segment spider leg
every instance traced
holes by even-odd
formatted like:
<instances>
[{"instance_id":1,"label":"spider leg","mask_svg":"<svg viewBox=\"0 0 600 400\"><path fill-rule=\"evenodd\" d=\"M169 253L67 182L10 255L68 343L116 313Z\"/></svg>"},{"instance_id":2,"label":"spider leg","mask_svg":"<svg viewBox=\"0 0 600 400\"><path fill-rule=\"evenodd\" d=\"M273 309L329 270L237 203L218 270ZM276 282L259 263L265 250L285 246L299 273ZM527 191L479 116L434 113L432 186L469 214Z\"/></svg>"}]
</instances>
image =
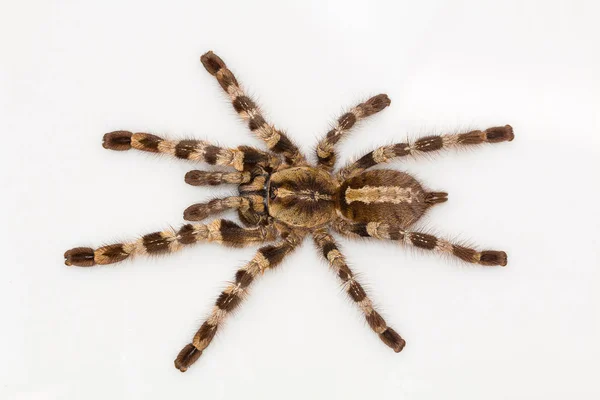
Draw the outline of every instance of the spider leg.
<instances>
[{"instance_id":1,"label":"spider leg","mask_svg":"<svg viewBox=\"0 0 600 400\"><path fill-rule=\"evenodd\" d=\"M86 267L116 263L131 257L141 255L156 255L176 252L185 246L201 242L217 242L229 246L238 247L275 240L276 231L271 227L244 228L229 220L215 220L208 224L185 224L177 230L171 229L147 234L136 240L131 242L110 244L96 249L81 247L74 248L64 253L66 266L75 266Z\"/></svg>"},{"instance_id":2,"label":"spider leg","mask_svg":"<svg viewBox=\"0 0 600 400\"><path fill-rule=\"evenodd\" d=\"M339 219L334 225L336 231L347 236L362 237L370 237L380 239L395 240L421 249L430 250L454 256L466 262L487 266L507 266L507 256L504 251L486 250L480 251L452 243L444 239L438 238L429 234L404 230L401 227L379 222L363 223L354 223Z\"/></svg>"},{"instance_id":3,"label":"spider leg","mask_svg":"<svg viewBox=\"0 0 600 400\"><path fill-rule=\"evenodd\" d=\"M247 209L251 208L255 211L261 213L265 211L263 197L256 195L249 195L245 196L232 196L224 198L217 198L205 203L199 203L189 206L184 212L184 219L188 221L199 221L204 219L211 215L219 213L229 209Z\"/></svg>"},{"instance_id":4,"label":"spider leg","mask_svg":"<svg viewBox=\"0 0 600 400\"><path fill-rule=\"evenodd\" d=\"M250 182L251 178L251 174L249 171L239 172L227 172L213 171L191 170L185 176L185 182L193 186L202 186L207 185L214 186L222 184L241 184Z\"/></svg>"},{"instance_id":5,"label":"spider leg","mask_svg":"<svg viewBox=\"0 0 600 400\"><path fill-rule=\"evenodd\" d=\"M128 150L132 148L142 151L169 155L176 158L198 162L205 162L211 165L218 165L232 167L240 171L244 170L246 166L262 163L266 165L273 162L273 158L266 153L247 146L241 146L235 149L218 147L205 141L197 140L170 140L148 133L133 133L126 131L116 131L105 134L103 138L103 148L120 151Z\"/></svg>"},{"instance_id":6,"label":"spider leg","mask_svg":"<svg viewBox=\"0 0 600 400\"><path fill-rule=\"evenodd\" d=\"M236 272L234 281L225 288L219 296L209 316L196 333L192 342L184 347L179 353L174 362L176 368L184 372L195 362L209 345L226 318L241 302L247 294L250 284L265 270L274 268L281 263L285 256L297 247L301 242L303 237L292 232L281 241L272 245L261 247L252 260Z\"/></svg>"},{"instance_id":7,"label":"spider leg","mask_svg":"<svg viewBox=\"0 0 600 400\"><path fill-rule=\"evenodd\" d=\"M427 153L452 148L456 148L487 143L495 143L507 141L512 141L514 138L513 128L509 125L506 126L489 128L484 131L478 130L465 133L440 135L423 137L417 140L413 143L399 143L378 148L368 153L356 161L344 167L337 172L337 176L343 180L357 175L363 171L378 164L385 163L394 158Z\"/></svg>"},{"instance_id":8,"label":"spider leg","mask_svg":"<svg viewBox=\"0 0 600 400\"><path fill-rule=\"evenodd\" d=\"M336 161L336 155L334 147L337 143L357 122L382 110L386 107L390 105L391 101L386 94L380 94L369 99L365 102L359 104L346 113L339 117L335 125L317 145L316 152L318 159L318 167L330 172L333 168Z\"/></svg>"},{"instance_id":9,"label":"spider leg","mask_svg":"<svg viewBox=\"0 0 600 400\"><path fill-rule=\"evenodd\" d=\"M326 228L322 228L313 232L314 241L324 258L329 262L330 266L342 281L345 290L353 301L354 301L363 313L368 324L384 343L396 352L400 352L405 347L405 342L395 330L388 326L386 322L380 314L375 310L371 301L347 264L344 257L339 250L335 241Z\"/></svg>"},{"instance_id":10,"label":"spider leg","mask_svg":"<svg viewBox=\"0 0 600 400\"><path fill-rule=\"evenodd\" d=\"M243 120L247 121L250 130L267 144L268 148L275 153L282 154L289 165L306 165L306 159L295 144L281 131L277 129L266 121L256 103L248 96L243 91L234 75L227 67L223 60L210 50L201 57L201 62L208 72L216 78L220 85L230 98L235 110Z\"/></svg>"}]
</instances>

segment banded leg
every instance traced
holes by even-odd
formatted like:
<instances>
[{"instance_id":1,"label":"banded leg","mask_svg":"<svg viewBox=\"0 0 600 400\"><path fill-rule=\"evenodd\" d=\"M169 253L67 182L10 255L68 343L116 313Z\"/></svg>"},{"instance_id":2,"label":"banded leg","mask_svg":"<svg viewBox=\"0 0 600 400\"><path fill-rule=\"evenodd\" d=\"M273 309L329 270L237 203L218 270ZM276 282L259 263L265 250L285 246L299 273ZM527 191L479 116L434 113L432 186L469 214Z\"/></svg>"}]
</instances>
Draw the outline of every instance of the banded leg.
<instances>
[{"instance_id":1,"label":"banded leg","mask_svg":"<svg viewBox=\"0 0 600 400\"><path fill-rule=\"evenodd\" d=\"M381 222L361 223L355 223L342 220L338 220L334 225L335 229L340 233L349 236L370 237L380 239L395 240L422 249L436 251L444 254L448 254L458 258L466 262L487 266L507 266L507 254L503 251L488 250L480 251L452 243L444 239L441 239L429 234L404 230L400 227Z\"/></svg>"},{"instance_id":2,"label":"banded leg","mask_svg":"<svg viewBox=\"0 0 600 400\"><path fill-rule=\"evenodd\" d=\"M281 131L275 128L273 125L266 122L257 104L248 96L244 92L233 74L227 67L223 60L211 51L209 51L201 57L201 61L206 70L212 75L215 76L218 82L231 99L234 108L243 120L247 121L249 129L267 144L268 148L272 151L283 155L287 164L294 165L305 165L306 161L304 156L293 142Z\"/></svg>"},{"instance_id":3,"label":"banded leg","mask_svg":"<svg viewBox=\"0 0 600 400\"><path fill-rule=\"evenodd\" d=\"M380 314L374 309L371 301L347 264L344 257L339 250L335 241L326 229L320 229L313 233L314 241L324 258L329 262L330 266L342 281L345 290L353 301L358 305L371 329L376 332L382 341L396 352L400 352L405 347L405 342L395 330L388 326L386 322Z\"/></svg>"},{"instance_id":4,"label":"banded leg","mask_svg":"<svg viewBox=\"0 0 600 400\"><path fill-rule=\"evenodd\" d=\"M178 158L198 162L205 162L211 165L218 165L232 167L239 171L243 171L246 165L262 164L267 165L274 160L269 155L256 149L246 146L241 146L235 149L225 148L215 146L206 141L196 140L168 140L149 133L133 133L126 131L116 131L105 134L103 138L103 147L111 150L124 151L133 148L142 151L165 154Z\"/></svg>"},{"instance_id":5,"label":"banded leg","mask_svg":"<svg viewBox=\"0 0 600 400\"><path fill-rule=\"evenodd\" d=\"M367 100L366 102L359 104L348 112L339 117L335 125L318 144L316 150L318 161L318 166L323 169L329 171L333 170L336 159L334 147L339 140L359 121L382 110L386 107L390 105L391 101L386 94L380 94Z\"/></svg>"},{"instance_id":6,"label":"banded leg","mask_svg":"<svg viewBox=\"0 0 600 400\"><path fill-rule=\"evenodd\" d=\"M509 125L501 127L495 127L484 130L486 131L477 130L465 133L453 134L448 134L436 136L429 136L421 138L412 143L401 143L380 147L362 157L355 162L339 170L337 176L343 180L357 175L363 171L378 164L385 163L394 158L412 155L417 155L445 149L482 144L483 143L497 143L507 141L512 141L514 138L513 128Z\"/></svg>"},{"instance_id":7,"label":"banded leg","mask_svg":"<svg viewBox=\"0 0 600 400\"><path fill-rule=\"evenodd\" d=\"M238 209L246 210L251 208L256 212L261 213L265 211L263 198L261 196L252 195L248 196L234 196L223 198L217 198L205 203L199 203L189 206L184 212L183 219L189 221L199 221L204 219L211 215L217 214L229 209L239 210Z\"/></svg>"},{"instance_id":8,"label":"banded leg","mask_svg":"<svg viewBox=\"0 0 600 400\"><path fill-rule=\"evenodd\" d=\"M234 281L225 288L217 299L215 304L209 316L196 333L192 342L184 347L179 353L174 362L176 368L184 372L195 362L209 345L226 318L241 302L248 293L248 288L255 279L266 270L274 268L301 242L301 237L292 234L282 241L278 243L260 248L252 260L236 272Z\"/></svg>"},{"instance_id":9,"label":"banded leg","mask_svg":"<svg viewBox=\"0 0 600 400\"><path fill-rule=\"evenodd\" d=\"M176 252L185 246L201 242L217 242L228 246L237 247L274 240L276 235L275 230L268 227L244 228L229 220L215 220L208 224L187 224L176 230L170 229L145 235L135 241L108 245L95 249L84 247L73 248L64 253L66 266L75 266L86 267L116 263L134 256L145 255L156 255Z\"/></svg>"},{"instance_id":10,"label":"banded leg","mask_svg":"<svg viewBox=\"0 0 600 400\"><path fill-rule=\"evenodd\" d=\"M250 182L251 178L251 174L249 171L239 172L229 172L209 171L191 170L185 176L185 182L193 186L198 186L209 185L214 186L222 184L241 184Z\"/></svg>"}]
</instances>

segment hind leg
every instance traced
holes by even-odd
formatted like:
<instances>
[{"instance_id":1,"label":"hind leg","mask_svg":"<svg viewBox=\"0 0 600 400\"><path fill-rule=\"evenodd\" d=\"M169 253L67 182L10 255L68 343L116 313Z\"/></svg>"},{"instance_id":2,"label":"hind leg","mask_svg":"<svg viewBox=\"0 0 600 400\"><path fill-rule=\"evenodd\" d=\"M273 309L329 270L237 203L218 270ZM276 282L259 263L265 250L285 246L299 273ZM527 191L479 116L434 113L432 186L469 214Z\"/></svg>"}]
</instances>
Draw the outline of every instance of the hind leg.
<instances>
[{"instance_id":1,"label":"hind leg","mask_svg":"<svg viewBox=\"0 0 600 400\"><path fill-rule=\"evenodd\" d=\"M399 226L381 222L361 223L354 223L339 219L334 225L336 231L347 236L364 237L368 237L398 241L404 244L416 247L421 249L428 250L450 255L469 263L477 264L487 266L507 266L507 256L504 251L486 250L480 251L453 243L429 234L406 230Z\"/></svg>"}]
</instances>

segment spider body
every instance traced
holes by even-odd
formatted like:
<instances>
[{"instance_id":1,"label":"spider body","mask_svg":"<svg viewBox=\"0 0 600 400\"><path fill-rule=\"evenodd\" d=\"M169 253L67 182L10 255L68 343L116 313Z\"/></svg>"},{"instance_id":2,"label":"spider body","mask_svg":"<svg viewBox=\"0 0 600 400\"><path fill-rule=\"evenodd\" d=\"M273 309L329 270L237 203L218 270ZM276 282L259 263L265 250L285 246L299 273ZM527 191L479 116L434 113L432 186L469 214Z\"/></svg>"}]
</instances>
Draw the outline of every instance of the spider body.
<instances>
[{"instance_id":1,"label":"spider body","mask_svg":"<svg viewBox=\"0 0 600 400\"><path fill-rule=\"evenodd\" d=\"M190 343L183 348L175 359L175 367L183 372L196 361L209 345L229 314L239 306L253 283L263 273L278 266L287 255L300 245L307 236L311 236L320 253L338 277L347 293L364 316L368 325L384 343L398 353L406 346L404 340L375 309L371 300L346 262L330 231L349 237L363 237L395 241L405 245L448 254L469 263L490 266L507 264L506 252L491 250L478 251L429 234L408 230L432 205L448 200L445 192L430 192L408 174L390 169L369 170L374 166L394 159L452 148L510 141L515 137L510 125L461 133L423 137L411 143L404 142L378 148L335 172L336 157L335 146L357 122L386 108L391 102L385 94L374 96L343 114L319 143L316 150L317 164L311 165L293 142L282 132L266 121L257 105L244 92L233 74L221 59L210 51L200 58L206 70L213 75L230 98L233 106L252 132L265 142L270 151L266 152L246 146L223 148L201 140L169 140L152 134L117 131L104 135L103 146L111 150L124 151L132 149L168 155L176 158L229 168L229 171L191 171L184 176L187 183L194 186L229 184L238 185L239 195L215 199L188 207L184 212L184 220L200 221L229 209L237 210L244 227L226 219L215 219L206 223L187 223L178 228L151 233L129 242L111 244L97 248L77 247L64 253L65 265L86 267L116 263L136 256L172 253L192 244L204 242L215 242L234 247L238 247L262 243L252 260L237 271L233 280L220 294L208 316Z\"/></svg>"},{"instance_id":2,"label":"spider body","mask_svg":"<svg viewBox=\"0 0 600 400\"><path fill-rule=\"evenodd\" d=\"M365 223L386 221L407 228L417 221L431 205L447 200L446 193L427 193L420 184L408 174L393 170L378 170L366 171L354 177L339 183L328 173L320 169L311 167L294 167L273 173L266 181L267 207L268 215L278 221L297 228L312 228L330 223L340 216L355 222Z\"/></svg>"},{"instance_id":3,"label":"spider body","mask_svg":"<svg viewBox=\"0 0 600 400\"><path fill-rule=\"evenodd\" d=\"M336 214L336 199L338 195L339 186L328 172L312 167L295 167L276 172L271 176L268 189L268 214L277 220L293 227L306 228L312 228L326 224L333 220Z\"/></svg>"}]
</instances>

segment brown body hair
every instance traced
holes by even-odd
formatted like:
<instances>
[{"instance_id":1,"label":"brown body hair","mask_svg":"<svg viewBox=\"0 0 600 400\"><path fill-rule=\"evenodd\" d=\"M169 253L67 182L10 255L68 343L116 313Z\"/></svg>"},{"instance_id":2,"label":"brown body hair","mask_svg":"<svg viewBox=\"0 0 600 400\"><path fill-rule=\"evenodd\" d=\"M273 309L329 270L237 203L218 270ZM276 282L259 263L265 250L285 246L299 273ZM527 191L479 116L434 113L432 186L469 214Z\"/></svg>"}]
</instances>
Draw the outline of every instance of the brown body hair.
<instances>
[{"instance_id":1,"label":"brown body hair","mask_svg":"<svg viewBox=\"0 0 600 400\"><path fill-rule=\"evenodd\" d=\"M393 170L373 170L364 172L340 183L319 168L299 167L285 170L271 174L266 201L269 215L274 218L294 227L311 228L328 224L340 215L352 221L365 223L387 221L406 228L416 222L433 203L434 195L424 190L421 184L408 174ZM446 201L445 193L437 193L438 197L435 202Z\"/></svg>"},{"instance_id":2,"label":"brown body hair","mask_svg":"<svg viewBox=\"0 0 600 400\"><path fill-rule=\"evenodd\" d=\"M491 250L478 251L426 233L409 230L432 205L448 201L445 192L428 192L416 179L405 173L388 169L368 170L393 159L486 143L496 143L514 140L513 128L508 125L461 133L422 137L413 143L405 142L379 147L340 169L335 170L337 155L335 147L361 120L378 113L390 105L391 101L386 94L376 95L350 109L337 120L315 149L317 163L312 167L306 157L286 134L268 121L255 101L249 97L225 62L209 51L201 57L201 62L228 96L235 111L247 124L250 131L264 142L269 151L263 151L250 147L224 148L202 140L173 140L149 133L120 130L108 133L103 138L103 148L118 151L136 150L229 169L229 171L209 171L193 170L185 175L185 182L193 186L231 184L238 185L239 194L191 205L184 212L184 220L200 221L229 210L236 210L244 227L225 219L215 219L206 223L194 223L147 234L138 239L99 247L76 247L64 253L65 265L87 267L116 263L139 256L150 256L171 253L192 245L209 242L238 247L257 244L261 245L253 258L235 273L235 277L220 294L208 316L191 341L180 351L175 360L175 367L184 372L203 354L230 314L240 306L250 287L263 273L280 265L286 256L299 246L306 236L312 236L320 254L340 280L344 290L363 315L368 325L385 345L400 353L406 343L377 310L366 291L348 265L330 231L335 231L345 236L390 240L421 249L450 255L465 262L488 266L507 265L506 252Z\"/></svg>"}]
</instances>

